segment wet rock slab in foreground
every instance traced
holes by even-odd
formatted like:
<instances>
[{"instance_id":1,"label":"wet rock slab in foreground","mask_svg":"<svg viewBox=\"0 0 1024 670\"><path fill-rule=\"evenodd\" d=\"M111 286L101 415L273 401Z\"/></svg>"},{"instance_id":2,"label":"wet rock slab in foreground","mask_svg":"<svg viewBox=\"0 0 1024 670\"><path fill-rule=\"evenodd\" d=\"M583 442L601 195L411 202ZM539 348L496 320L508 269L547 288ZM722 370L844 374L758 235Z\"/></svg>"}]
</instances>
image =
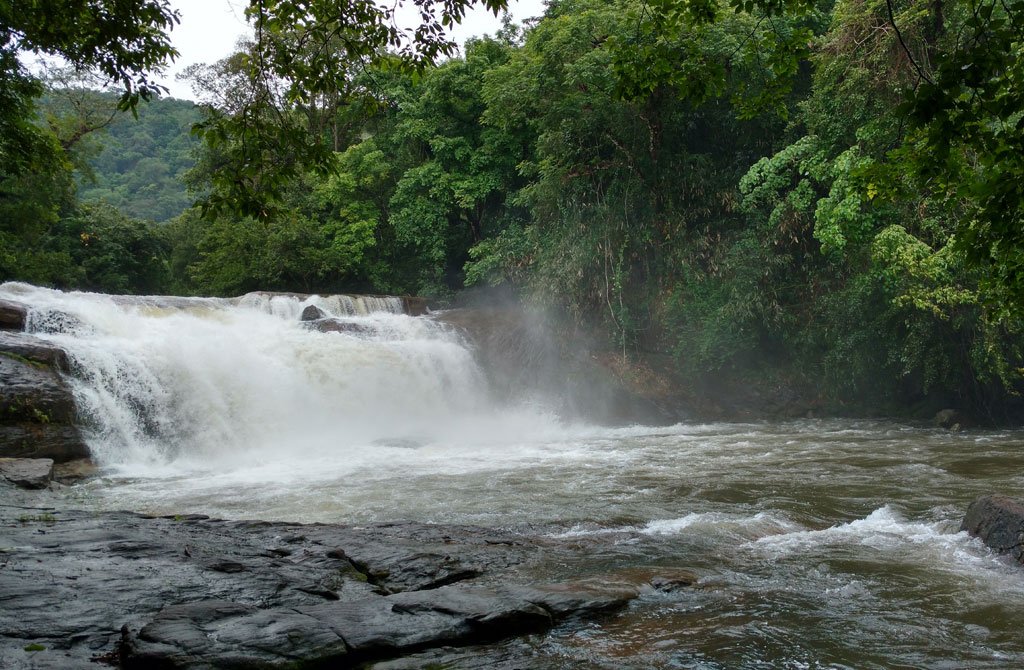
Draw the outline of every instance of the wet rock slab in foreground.
<instances>
[{"instance_id":1,"label":"wet rock slab in foreground","mask_svg":"<svg viewBox=\"0 0 1024 670\"><path fill-rule=\"evenodd\" d=\"M133 668L260 668L322 663L332 667L351 667L445 646L477 644L546 629L567 618L595 616L621 608L636 596L640 587L621 580L535 584L527 577L531 563L580 550L547 538L529 538L475 527L414 524L382 524L363 527L220 521L199 516L155 518L129 513L93 513L0 505L0 668L98 668L97 663Z\"/></svg>"}]
</instances>

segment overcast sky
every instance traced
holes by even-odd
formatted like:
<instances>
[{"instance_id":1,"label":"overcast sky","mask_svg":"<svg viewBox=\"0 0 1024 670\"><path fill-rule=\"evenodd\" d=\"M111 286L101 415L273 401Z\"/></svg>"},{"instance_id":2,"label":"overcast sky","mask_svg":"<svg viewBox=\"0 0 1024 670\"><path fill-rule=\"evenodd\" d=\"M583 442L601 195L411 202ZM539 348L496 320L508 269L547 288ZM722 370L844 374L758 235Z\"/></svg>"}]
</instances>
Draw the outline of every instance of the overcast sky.
<instances>
[{"instance_id":1,"label":"overcast sky","mask_svg":"<svg viewBox=\"0 0 1024 670\"><path fill-rule=\"evenodd\" d=\"M244 9L248 4L246 0L171 0L172 6L180 11L182 23L171 32L172 41L181 54L178 60L172 65L162 83L168 87L171 96L190 99L194 97L188 83L176 81L174 75L193 63L212 63L230 54L238 39L250 33L244 19ZM500 19L481 7L477 7L468 12L462 24L453 31L453 36L461 43L470 37L494 33L500 26ZM543 14L543 0L510 0L509 7L515 21L519 21Z\"/></svg>"}]
</instances>

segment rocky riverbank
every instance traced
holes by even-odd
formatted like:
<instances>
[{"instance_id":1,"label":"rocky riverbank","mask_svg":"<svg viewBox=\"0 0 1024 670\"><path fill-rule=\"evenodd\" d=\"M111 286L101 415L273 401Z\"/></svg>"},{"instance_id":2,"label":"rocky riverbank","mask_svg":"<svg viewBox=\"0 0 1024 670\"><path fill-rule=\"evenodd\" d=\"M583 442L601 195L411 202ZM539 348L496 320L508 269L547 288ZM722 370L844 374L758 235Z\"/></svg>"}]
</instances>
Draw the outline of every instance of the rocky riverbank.
<instances>
[{"instance_id":1,"label":"rocky riverbank","mask_svg":"<svg viewBox=\"0 0 1024 670\"><path fill-rule=\"evenodd\" d=\"M599 618L624 607L643 592L672 591L691 585L696 578L687 571L664 566L622 574L579 574L564 580L537 579L537 565L592 563L596 540L578 541L474 527L397 523L360 526L221 521L199 516L154 517L130 513L98 513L62 509L59 493L20 491L4 483L0 508L0 668L97 668L97 663L128 668L171 668L366 667L415 654L452 654L450 647L487 643L520 635L542 632L569 618Z\"/></svg>"}]
</instances>

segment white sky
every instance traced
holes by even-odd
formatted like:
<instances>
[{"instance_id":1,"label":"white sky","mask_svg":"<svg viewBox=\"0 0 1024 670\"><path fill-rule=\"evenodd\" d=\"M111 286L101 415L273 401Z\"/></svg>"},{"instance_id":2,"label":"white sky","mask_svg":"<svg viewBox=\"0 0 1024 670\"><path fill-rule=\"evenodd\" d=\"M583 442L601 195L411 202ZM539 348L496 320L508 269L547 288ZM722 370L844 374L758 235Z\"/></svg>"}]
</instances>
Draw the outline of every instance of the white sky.
<instances>
[{"instance_id":1,"label":"white sky","mask_svg":"<svg viewBox=\"0 0 1024 670\"><path fill-rule=\"evenodd\" d=\"M189 83L175 81L175 75L189 65L197 63L212 63L229 55L238 39L250 33L244 19L244 11L248 0L171 0L171 5L181 13L181 24L171 32L172 43L181 52L178 60L171 66L161 82L167 86L172 97L194 99ZM492 34L500 27L500 19L481 7L474 7L468 12L462 24L456 27L452 34L461 44L469 37ZM514 20L520 22L528 18L539 16L544 12L543 0L510 0L509 7Z\"/></svg>"}]
</instances>

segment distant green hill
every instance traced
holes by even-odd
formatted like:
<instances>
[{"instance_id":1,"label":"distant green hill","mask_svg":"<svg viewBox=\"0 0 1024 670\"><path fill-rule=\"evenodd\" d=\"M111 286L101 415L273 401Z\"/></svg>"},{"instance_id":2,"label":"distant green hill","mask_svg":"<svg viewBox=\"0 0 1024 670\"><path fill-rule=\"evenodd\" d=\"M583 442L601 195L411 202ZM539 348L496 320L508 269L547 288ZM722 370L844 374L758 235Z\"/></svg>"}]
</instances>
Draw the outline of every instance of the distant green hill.
<instances>
[{"instance_id":1,"label":"distant green hill","mask_svg":"<svg viewBox=\"0 0 1024 670\"><path fill-rule=\"evenodd\" d=\"M89 163L94 172L95 182L83 179L78 192L82 201L102 201L111 204L129 216L163 222L177 216L193 203L181 178L194 163L193 150L199 143L190 133L191 126L200 119L200 110L193 102L165 97L139 106L137 119L129 114L121 114L97 140L103 149Z\"/></svg>"}]
</instances>

